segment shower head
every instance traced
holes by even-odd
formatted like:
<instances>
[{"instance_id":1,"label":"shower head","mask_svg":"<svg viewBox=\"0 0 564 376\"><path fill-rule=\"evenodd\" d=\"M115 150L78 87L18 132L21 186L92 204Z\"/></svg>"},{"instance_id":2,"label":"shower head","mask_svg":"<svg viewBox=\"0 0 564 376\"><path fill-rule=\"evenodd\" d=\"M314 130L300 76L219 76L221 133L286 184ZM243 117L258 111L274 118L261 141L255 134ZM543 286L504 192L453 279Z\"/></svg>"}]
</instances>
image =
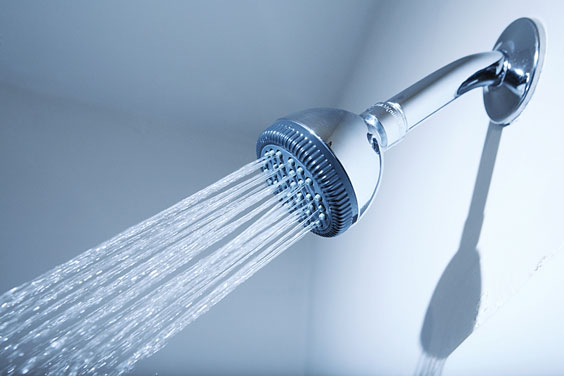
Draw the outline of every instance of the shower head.
<instances>
[{"instance_id":1,"label":"shower head","mask_svg":"<svg viewBox=\"0 0 564 376\"><path fill-rule=\"evenodd\" d=\"M292 196L294 201L293 207L304 211L308 218L315 214L317 223L312 231L320 236L332 237L344 232L366 212L379 186L383 167L383 152L401 141L409 131L435 112L463 94L475 88L483 87L485 108L491 122L504 126L509 124L519 116L529 101L537 84L545 53L545 36L542 26L538 21L528 18L520 18L509 25L498 39L492 51L467 56L443 67L385 102L379 102L359 115L340 109L322 108L306 110L279 119L260 135L257 142L257 156L264 159L264 169L271 171L269 183L280 182L276 192Z\"/></svg>"},{"instance_id":2,"label":"shower head","mask_svg":"<svg viewBox=\"0 0 564 376\"><path fill-rule=\"evenodd\" d=\"M361 116L342 110L325 108L302 111L278 120L261 134L257 142L257 156L266 158L266 169L278 169L277 179L282 179L286 176L290 177L290 190L292 182L304 200L304 204L312 213L318 210L320 223L312 231L323 236L334 236L340 234L357 221L370 204L378 186L382 165L381 152L373 149L367 138L366 125ZM379 148L375 142L374 147Z\"/></svg>"}]
</instances>

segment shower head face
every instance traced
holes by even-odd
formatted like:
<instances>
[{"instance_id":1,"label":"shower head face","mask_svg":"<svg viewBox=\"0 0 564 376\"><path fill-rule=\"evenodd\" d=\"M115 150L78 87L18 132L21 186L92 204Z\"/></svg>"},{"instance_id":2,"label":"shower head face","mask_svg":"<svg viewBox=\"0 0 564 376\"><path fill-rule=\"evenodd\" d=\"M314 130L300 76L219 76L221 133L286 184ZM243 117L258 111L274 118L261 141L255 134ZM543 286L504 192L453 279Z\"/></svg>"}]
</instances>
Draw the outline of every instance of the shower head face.
<instances>
[{"instance_id":1,"label":"shower head face","mask_svg":"<svg viewBox=\"0 0 564 376\"><path fill-rule=\"evenodd\" d=\"M267 181L267 185L276 185L275 194L280 195L281 199L288 203L287 207L292 211L299 211L298 216L301 221L306 225L317 222L313 231L321 235L332 236L338 232L340 228L332 228L332 215L336 212L336 208L331 208L329 202L329 198L323 194L323 190L318 181L314 180L314 176L295 155L277 145L269 144L262 151L262 156L266 157L263 168L265 172L269 173L269 177Z\"/></svg>"},{"instance_id":2,"label":"shower head face","mask_svg":"<svg viewBox=\"0 0 564 376\"><path fill-rule=\"evenodd\" d=\"M382 169L382 160L377 145L370 145L366 124L359 116L342 110L332 109L311 109L288 116L277 121L261 134L257 142L257 157L266 157L264 168L276 173L270 179L269 183L284 181L275 193L281 194L281 200L291 195L293 202L293 207L303 211L303 219L315 215L311 220L318 220L317 225L312 231L320 236L331 237L341 234L357 221L367 209L377 189Z\"/></svg>"}]
</instances>

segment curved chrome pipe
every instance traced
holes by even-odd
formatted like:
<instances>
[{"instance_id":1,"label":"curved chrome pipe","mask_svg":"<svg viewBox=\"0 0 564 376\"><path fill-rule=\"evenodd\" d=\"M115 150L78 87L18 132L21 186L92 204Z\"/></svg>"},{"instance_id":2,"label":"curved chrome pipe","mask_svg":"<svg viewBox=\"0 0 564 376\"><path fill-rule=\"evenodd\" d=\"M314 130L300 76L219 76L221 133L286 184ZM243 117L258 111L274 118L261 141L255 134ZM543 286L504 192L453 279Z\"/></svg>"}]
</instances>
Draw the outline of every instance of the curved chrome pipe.
<instances>
[{"instance_id":1,"label":"curved chrome pipe","mask_svg":"<svg viewBox=\"0 0 564 376\"><path fill-rule=\"evenodd\" d=\"M384 150L388 149L403 139L407 133L428 117L463 94L475 88L501 84L505 74L506 60L502 52L496 51L491 51L467 56L447 65L431 74L384 102L378 102L361 114L369 128L369 132L377 137L379 146Z\"/></svg>"},{"instance_id":2,"label":"curved chrome pipe","mask_svg":"<svg viewBox=\"0 0 564 376\"><path fill-rule=\"evenodd\" d=\"M519 116L533 93L542 66L545 50L545 35L541 24L529 18L521 18L509 25L501 35L495 45L493 51L469 55L443 67L386 101L377 103L361 114L367 125L371 134L382 150L388 149L403 139L407 133L428 117L461 95L475 88L483 87L486 110L492 122L506 126Z\"/></svg>"}]
</instances>

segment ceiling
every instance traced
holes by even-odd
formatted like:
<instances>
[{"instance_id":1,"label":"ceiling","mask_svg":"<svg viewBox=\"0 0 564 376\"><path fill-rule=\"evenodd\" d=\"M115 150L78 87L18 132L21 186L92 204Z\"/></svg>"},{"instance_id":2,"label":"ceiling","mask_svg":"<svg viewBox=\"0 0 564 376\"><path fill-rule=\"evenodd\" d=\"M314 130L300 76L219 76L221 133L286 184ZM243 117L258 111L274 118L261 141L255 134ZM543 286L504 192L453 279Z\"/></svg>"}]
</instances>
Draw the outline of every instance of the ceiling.
<instances>
[{"instance_id":1,"label":"ceiling","mask_svg":"<svg viewBox=\"0 0 564 376\"><path fill-rule=\"evenodd\" d=\"M236 130L254 135L274 119L287 113L314 106L332 106L337 105L373 22L376 1L293 1L289 2L259 1L170 1L164 6L158 1L36 2L4 2L0 8L0 82L45 94L136 114L152 120L157 124L181 124L196 129Z\"/></svg>"}]
</instances>

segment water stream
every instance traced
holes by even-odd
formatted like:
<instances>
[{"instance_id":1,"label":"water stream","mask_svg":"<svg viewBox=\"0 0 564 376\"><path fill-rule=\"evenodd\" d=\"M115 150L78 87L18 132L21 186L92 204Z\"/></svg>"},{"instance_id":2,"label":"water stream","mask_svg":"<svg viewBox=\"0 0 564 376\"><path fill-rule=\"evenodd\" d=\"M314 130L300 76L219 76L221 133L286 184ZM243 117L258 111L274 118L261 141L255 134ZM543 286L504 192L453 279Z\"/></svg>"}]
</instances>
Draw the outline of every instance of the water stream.
<instances>
[{"instance_id":1,"label":"water stream","mask_svg":"<svg viewBox=\"0 0 564 376\"><path fill-rule=\"evenodd\" d=\"M265 265L306 234L315 224L316 212L306 217L297 207L289 184L283 179L270 186L265 183L269 175L261 170L265 160L261 159L245 166L201 191L42 275L0 296L0 374L93 375L119 375L130 371L137 361L153 354L163 347L171 337L195 320ZM275 189L285 189L285 195L273 194Z\"/></svg>"}]
</instances>

